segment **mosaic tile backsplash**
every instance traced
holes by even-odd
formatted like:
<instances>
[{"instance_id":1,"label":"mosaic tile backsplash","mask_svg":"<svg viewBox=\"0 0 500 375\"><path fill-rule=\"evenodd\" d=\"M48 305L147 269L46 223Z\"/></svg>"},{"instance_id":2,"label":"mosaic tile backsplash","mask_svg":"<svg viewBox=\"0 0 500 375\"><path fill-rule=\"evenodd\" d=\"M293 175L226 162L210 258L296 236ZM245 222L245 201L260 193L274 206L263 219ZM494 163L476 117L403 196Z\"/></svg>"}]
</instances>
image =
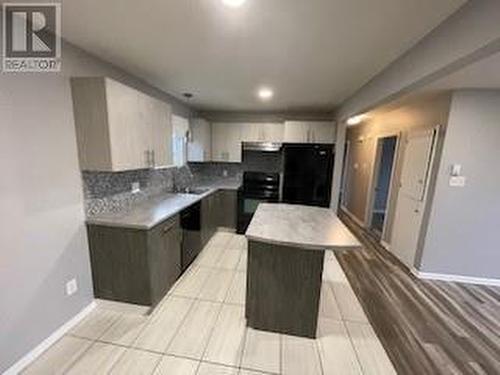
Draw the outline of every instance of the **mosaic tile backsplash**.
<instances>
[{"instance_id":1,"label":"mosaic tile backsplash","mask_svg":"<svg viewBox=\"0 0 500 375\"><path fill-rule=\"evenodd\" d=\"M272 173L272 172L279 173L283 171L283 163L281 154L275 153L249 152L243 152L243 163L237 163L212 162L194 163L189 163L189 167L193 174L196 184L205 184L215 179L226 178L234 180L239 178L241 181L244 171L252 171Z\"/></svg>"},{"instance_id":2,"label":"mosaic tile backsplash","mask_svg":"<svg viewBox=\"0 0 500 375\"><path fill-rule=\"evenodd\" d=\"M193 185L206 186L210 185L215 181L219 182L223 180L232 181L241 181L243 172L247 170L271 172L277 172L281 170L280 160L275 157L247 155L243 163L222 163L218 162L192 163L182 167L171 167L159 169L145 169L121 172L105 172L83 171L82 175L86 214L90 216L105 213L122 211L158 195L180 191ZM135 182L139 183L140 190L132 194L132 186Z\"/></svg>"},{"instance_id":3,"label":"mosaic tile backsplash","mask_svg":"<svg viewBox=\"0 0 500 375\"><path fill-rule=\"evenodd\" d=\"M110 212L118 212L127 209L136 204L158 195L175 191L177 189L182 189L193 184L194 177L189 168L186 166L181 168L171 167L159 169L145 169L121 172L104 172L82 171L82 178L86 212L87 216ZM140 191L132 193L132 183L139 183Z\"/></svg>"},{"instance_id":4,"label":"mosaic tile backsplash","mask_svg":"<svg viewBox=\"0 0 500 375\"><path fill-rule=\"evenodd\" d=\"M233 179L242 179L243 171L242 164L238 163L205 162L201 163L188 163L189 168L192 172L194 179L194 184L199 185L209 185L211 181L218 180L222 178Z\"/></svg>"}]
</instances>

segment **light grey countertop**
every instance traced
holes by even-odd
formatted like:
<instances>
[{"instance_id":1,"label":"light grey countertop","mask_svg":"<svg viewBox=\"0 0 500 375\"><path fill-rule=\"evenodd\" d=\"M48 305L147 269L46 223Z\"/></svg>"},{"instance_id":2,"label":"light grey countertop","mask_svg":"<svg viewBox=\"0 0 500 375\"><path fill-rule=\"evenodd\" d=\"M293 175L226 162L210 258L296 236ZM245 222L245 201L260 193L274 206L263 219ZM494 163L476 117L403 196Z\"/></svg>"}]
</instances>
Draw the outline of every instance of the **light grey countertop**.
<instances>
[{"instance_id":1,"label":"light grey countertop","mask_svg":"<svg viewBox=\"0 0 500 375\"><path fill-rule=\"evenodd\" d=\"M207 188L219 190L237 190L242 184L241 179L237 178L218 178L207 181L197 181L193 184L195 188Z\"/></svg>"},{"instance_id":2,"label":"light grey countertop","mask_svg":"<svg viewBox=\"0 0 500 375\"><path fill-rule=\"evenodd\" d=\"M129 209L117 212L99 214L87 217L86 224L137 229L150 229L180 212L186 208L219 190L237 190L241 182L229 180L227 181L216 181L209 184L196 184L195 188L204 189L208 190L202 194L167 193L149 199L136 205Z\"/></svg>"},{"instance_id":3,"label":"light grey countertop","mask_svg":"<svg viewBox=\"0 0 500 375\"><path fill-rule=\"evenodd\" d=\"M344 250L360 248L361 244L344 224L340 220L332 210L325 208L297 205L262 203L258 207L245 234L248 239L268 243L312 250Z\"/></svg>"}]
</instances>

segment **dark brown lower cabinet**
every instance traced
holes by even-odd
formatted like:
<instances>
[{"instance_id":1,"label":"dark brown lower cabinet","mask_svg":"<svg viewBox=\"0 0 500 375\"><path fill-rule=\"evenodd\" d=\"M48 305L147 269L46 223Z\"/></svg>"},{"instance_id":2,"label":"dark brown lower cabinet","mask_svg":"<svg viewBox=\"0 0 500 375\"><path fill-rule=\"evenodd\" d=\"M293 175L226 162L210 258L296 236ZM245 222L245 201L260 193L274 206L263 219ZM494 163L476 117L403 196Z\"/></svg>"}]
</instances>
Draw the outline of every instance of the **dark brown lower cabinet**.
<instances>
[{"instance_id":1,"label":"dark brown lower cabinet","mask_svg":"<svg viewBox=\"0 0 500 375\"><path fill-rule=\"evenodd\" d=\"M93 225L88 225L90 254L95 297L99 298L143 305L154 306L162 299L181 274L181 252L182 232L178 215L148 230L144 230Z\"/></svg>"},{"instance_id":2,"label":"dark brown lower cabinet","mask_svg":"<svg viewBox=\"0 0 500 375\"><path fill-rule=\"evenodd\" d=\"M88 225L88 232L92 272L95 296L99 298L143 305L155 306L164 296L182 273L182 240L183 233L180 223L180 216L176 215L149 230L144 230L94 225ZM186 254L193 258L202 249L215 233L218 227L236 229L237 202L237 192L229 190L220 190L202 199L201 203L200 232L192 235L187 241L196 241L196 244L185 244L188 248L192 247L198 249L196 254Z\"/></svg>"},{"instance_id":3,"label":"dark brown lower cabinet","mask_svg":"<svg viewBox=\"0 0 500 375\"><path fill-rule=\"evenodd\" d=\"M219 190L217 193L218 204L217 205L217 225L224 228L236 230L237 222L237 190Z\"/></svg>"},{"instance_id":4,"label":"dark brown lower cabinet","mask_svg":"<svg viewBox=\"0 0 500 375\"><path fill-rule=\"evenodd\" d=\"M201 203L201 214L200 212L201 218L201 247L203 248L208 242L217 229L214 224L213 215L215 205L214 194L211 194L203 199Z\"/></svg>"},{"instance_id":5,"label":"dark brown lower cabinet","mask_svg":"<svg viewBox=\"0 0 500 375\"><path fill-rule=\"evenodd\" d=\"M201 231L202 247L206 245L206 244L217 230L218 227L236 230L237 214L237 191L233 190L220 190L204 198L201 203Z\"/></svg>"},{"instance_id":6,"label":"dark brown lower cabinet","mask_svg":"<svg viewBox=\"0 0 500 375\"><path fill-rule=\"evenodd\" d=\"M307 250L288 246L271 244L255 241L248 241L248 263L245 314L248 326L256 329L303 337L316 338L317 323L318 319L324 251Z\"/></svg>"}]
</instances>

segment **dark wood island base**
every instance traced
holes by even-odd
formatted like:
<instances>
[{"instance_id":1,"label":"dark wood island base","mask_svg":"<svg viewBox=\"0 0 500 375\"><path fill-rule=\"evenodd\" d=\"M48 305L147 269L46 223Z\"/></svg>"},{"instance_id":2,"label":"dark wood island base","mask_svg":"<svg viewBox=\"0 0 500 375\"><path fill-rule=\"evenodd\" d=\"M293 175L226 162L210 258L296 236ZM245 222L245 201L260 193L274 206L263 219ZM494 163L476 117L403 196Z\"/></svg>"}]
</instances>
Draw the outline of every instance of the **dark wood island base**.
<instances>
[{"instance_id":1,"label":"dark wood island base","mask_svg":"<svg viewBox=\"0 0 500 375\"><path fill-rule=\"evenodd\" d=\"M312 338L316 337L323 266L324 251L318 250L310 250L249 240L248 245L248 258L246 308L247 325L252 328L297 336Z\"/></svg>"}]
</instances>

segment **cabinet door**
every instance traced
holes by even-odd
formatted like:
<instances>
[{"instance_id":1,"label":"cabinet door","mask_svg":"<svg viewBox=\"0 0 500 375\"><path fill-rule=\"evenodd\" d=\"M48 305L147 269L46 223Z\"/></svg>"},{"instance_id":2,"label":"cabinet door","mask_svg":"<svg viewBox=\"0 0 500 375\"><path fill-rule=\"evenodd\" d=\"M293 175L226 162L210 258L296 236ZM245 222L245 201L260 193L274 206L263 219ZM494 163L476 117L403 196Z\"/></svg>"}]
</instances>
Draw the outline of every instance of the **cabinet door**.
<instances>
[{"instance_id":1,"label":"cabinet door","mask_svg":"<svg viewBox=\"0 0 500 375\"><path fill-rule=\"evenodd\" d=\"M334 143L335 137L335 132L336 128L333 122L309 122L310 134L310 142L315 143Z\"/></svg>"},{"instance_id":2,"label":"cabinet door","mask_svg":"<svg viewBox=\"0 0 500 375\"><path fill-rule=\"evenodd\" d=\"M219 197L219 201L217 206L219 211L218 214L219 218L218 222L218 226L231 229L236 229L237 215L237 192L232 190L222 190L218 192Z\"/></svg>"},{"instance_id":3,"label":"cabinet door","mask_svg":"<svg viewBox=\"0 0 500 375\"><path fill-rule=\"evenodd\" d=\"M152 143L153 159L153 164L156 166L167 166L172 165L173 161L172 150L172 131L171 108L168 104L152 98L152 110L151 114L153 123L152 127L153 131Z\"/></svg>"},{"instance_id":4,"label":"cabinet door","mask_svg":"<svg viewBox=\"0 0 500 375\"><path fill-rule=\"evenodd\" d=\"M111 148L112 170L117 171L144 168L148 167L150 164L147 152L151 150L152 134L152 126L147 114L150 109L148 101L145 99L145 95L131 88L113 80L106 79L106 92L109 132Z\"/></svg>"},{"instance_id":5,"label":"cabinet door","mask_svg":"<svg viewBox=\"0 0 500 375\"><path fill-rule=\"evenodd\" d=\"M242 131L241 133L242 126L238 123L212 123L212 160L220 162L241 162L241 153Z\"/></svg>"},{"instance_id":6,"label":"cabinet door","mask_svg":"<svg viewBox=\"0 0 500 375\"><path fill-rule=\"evenodd\" d=\"M204 198L201 203L201 230L202 244L202 248L207 244L211 237L211 227L210 229L211 221L211 203L210 196Z\"/></svg>"},{"instance_id":7,"label":"cabinet door","mask_svg":"<svg viewBox=\"0 0 500 375\"><path fill-rule=\"evenodd\" d=\"M261 133L261 140L265 142L283 142L284 138L284 123L260 123Z\"/></svg>"},{"instance_id":8,"label":"cabinet door","mask_svg":"<svg viewBox=\"0 0 500 375\"><path fill-rule=\"evenodd\" d=\"M221 162L228 161L229 157L229 154L227 149L227 145L225 137L225 131L226 125L221 123L212 123L212 160L214 161Z\"/></svg>"},{"instance_id":9,"label":"cabinet door","mask_svg":"<svg viewBox=\"0 0 500 375\"><path fill-rule=\"evenodd\" d=\"M88 230L89 246L94 293L97 298L107 299L117 301L142 305L151 305L150 283L148 255L148 240L146 231L123 228L89 225Z\"/></svg>"},{"instance_id":10,"label":"cabinet door","mask_svg":"<svg viewBox=\"0 0 500 375\"><path fill-rule=\"evenodd\" d=\"M300 121L286 121L285 123L284 138L284 142L291 143L304 143L308 142L310 130L309 129L308 124Z\"/></svg>"},{"instance_id":11,"label":"cabinet door","mask_svg":"<svg viewBox=\"0 0 500 375\"><path fill-rule=\"evenodd\" d=\"M132 138L130 143L132 143L131 149L132 157L137 157L137 165L139 165L143 168L147 168L153 166L154 162L152 153L153 149L153 141L155 129L158 120L155 116L155 103L152 98L140 92L134 90L137 97L137 105L136 109L138 116L137 123L130 123L130 134Z\"/></svg>"},{"instance_id":12,"label":"cabinet door","mask_svg":"<svg viewBox=\"0 0 500 375\"><path fill-rule=\"evenodd\" d=\"M150 271L150 277L152 304L157 304L169 290L181 274L181 247L182 235L179 217L177 216L157 226L150 231L149 236L148 258Z\"/></svg>"},{"instance_id":13,"label":"cabinet door","mask_svg":"<svg viewBox=\"0 0 500 375\"><path fill-rule=\"evenodd\" d=\"M256 142L261 141L261 131L260 124L258 123L241 123L237 125L234 126L239 126L241 130L241 141L244 142Z\"/></svg>"},{"instance_id":14,"label":"cabinet door","mask_svg":"<svg viewBox=\"0 0 500 375\"><path fill-rule=\"evenodd\" d=\"M83 170L112 171L112 166L110 144L108 126L108 117L106 103L106 90L105 83L103 78L92 78L73 77L71 81L72 98L80 167Z\"/></svg>"},{"instance_id":15,"label":"cabinet door","mask_svg":"<svg viewBox=\"0 0 500 375\"><path fill-rule=\"evenodd\" d=\"M242 145L241 128L241 124L231 124L233 125L228 127L229 151L229 162L233 162L240 163L242 160Z\"/></svg>"},{"instance_id":16,"label":"cabinet door","mask_svg":"<svg viewBox=\"0 0 500 375\"><path fill-rule=\"evenodd\" d=\"M215 193L209 196L210 208L210 222L209 226L210 232L210 237L214 236L213 235L217 230L219 219L219 205L220 205L218 192Z\"/></svg>"},{"instance_id":17,"label":"cabinet door","mask_svg":"<svg viewBox=\"0 0 500 375\"><path fill-rule=\"evenodd\" d=\"M192 120L191 119L190 124L191 138L188 144L188 161L193 162L206 162L211 160L212 156L212 143L211 126L209 122L201 118L196 118Z\"/></svg>"}]
</instances>

